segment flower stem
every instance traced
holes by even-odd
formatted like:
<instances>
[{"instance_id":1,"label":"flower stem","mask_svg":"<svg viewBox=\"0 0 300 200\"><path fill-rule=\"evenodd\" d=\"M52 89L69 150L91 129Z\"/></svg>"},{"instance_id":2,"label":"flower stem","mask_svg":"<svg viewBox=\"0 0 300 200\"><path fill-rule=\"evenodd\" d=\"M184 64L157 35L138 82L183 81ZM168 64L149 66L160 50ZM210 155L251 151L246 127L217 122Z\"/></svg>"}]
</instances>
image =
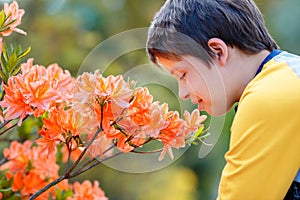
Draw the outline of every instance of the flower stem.
<instances>
[{"instance_id":1,"label":"flower stem","mask_svg":"<svg viewBox=\"0 0 300 200\"><path fill-rule=\"evenodd\" d=\"M17 125L17 123L2 131L2 132L0 132L0 137L2 135L8 131L10 130ZM4 126L7 125L10 121L7 121L8 123L5 122L0 125L5 124ZM5 123L6 123L6 124ZM3 127L3 126L2 126Z\"/></svg>"},{"instance_id":2,"label":"flower stem","mask_svg":"<svg viewBox=\"0 0 300 200\"><path fill-rule=\"evenodd\" d=\"M86 152L92 144L93 142L96 138L101 131L102 133L102 129L100 127L95 133L93 136L93 138L91 140L81 153L77 160L75 161L71 167L65 174L67 176L74 170L81 160Z\"/></svg>"},{"instance_id":3,"label":"flower stem","mask_svg":"<svg viewBox=\"0 0 300 200\"><path fill-rule=\"evenodd\" d=\"M35 199L44 192L51 188L53 186L57 184L67 178L68 178L67 176L63 175L61 176L57 179L53 181L41 189L30 197L29 200L33 200Z\"/></svg>"},{"instance_id":4,"label":"flower stem","mask_svg":"<svg viewBox=\"0 0 300 200\"><path fill-rule=\"evenodd\" d=\"M104 158L100 160L96 160L98 161L89 166L85 168L81 168L79 169L73 173L69 174L68 178L72 178L81 174L100 164L107 160L108 160L117 156L123 153L124 152L118 152L108 157Z\"/></svg>"}]
</instances>

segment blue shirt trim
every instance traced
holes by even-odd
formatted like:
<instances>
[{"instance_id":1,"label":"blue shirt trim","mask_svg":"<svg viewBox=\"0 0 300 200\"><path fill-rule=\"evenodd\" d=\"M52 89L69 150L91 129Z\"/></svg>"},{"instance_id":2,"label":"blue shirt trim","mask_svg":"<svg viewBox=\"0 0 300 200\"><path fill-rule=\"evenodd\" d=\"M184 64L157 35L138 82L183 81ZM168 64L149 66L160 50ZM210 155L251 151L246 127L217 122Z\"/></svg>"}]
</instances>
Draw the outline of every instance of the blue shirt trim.
<instances>
[{"instance_id":1,"label":"blue shirt trim","mask_svg":"<svg viewBox=\"0 0 300 200\"><path fill-rule=\"evenodd\" d=\"M299 169L297 174L294 180L295 181L300 183L300 169Z\"/></svg>"},{"instance_id":2,"label":"blue shirt trim","mask_svg":"<svg viewBox=\"0 0 300 200\"><path fill-rule=\"evenodd\" d=\"M281 50L276 49L272 51L263 61L260 65L255 75L255 76L259 74L261 71L264 65L270 60L274 57L282 52L282 50Z\"/></svg>"}]
</instances>

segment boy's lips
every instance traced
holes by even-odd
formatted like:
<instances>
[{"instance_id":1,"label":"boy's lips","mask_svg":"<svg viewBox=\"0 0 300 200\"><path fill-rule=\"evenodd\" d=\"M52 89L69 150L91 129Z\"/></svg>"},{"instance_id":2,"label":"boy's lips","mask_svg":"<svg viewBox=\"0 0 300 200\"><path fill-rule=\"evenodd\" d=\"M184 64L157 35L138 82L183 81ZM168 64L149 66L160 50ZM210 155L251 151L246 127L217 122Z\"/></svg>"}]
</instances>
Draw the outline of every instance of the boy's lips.
<instances>
[{"instance_id":1,"label":"boy's lips","mask_svg":"<svg viewBox=\"0 0 300 200\"><path fill-rule=\"evenodd\" d=\"M204 109L204 107L203 100L201 99L199 99L197 103L198 103L198 108L200 111Z\"/></svg>"},{"instance_id":2,"label":"boy's lips","mask_svg":"<svg viewBox=\"0 0 300 200\"><path fill-rule=\"evenodd\" d=\"M191 99L191 102L194 104L198 104L198 109L201 110L199 111L204 110L204 106L203 99L198 98L196 99Z\"/></svg>"}]
</instances>

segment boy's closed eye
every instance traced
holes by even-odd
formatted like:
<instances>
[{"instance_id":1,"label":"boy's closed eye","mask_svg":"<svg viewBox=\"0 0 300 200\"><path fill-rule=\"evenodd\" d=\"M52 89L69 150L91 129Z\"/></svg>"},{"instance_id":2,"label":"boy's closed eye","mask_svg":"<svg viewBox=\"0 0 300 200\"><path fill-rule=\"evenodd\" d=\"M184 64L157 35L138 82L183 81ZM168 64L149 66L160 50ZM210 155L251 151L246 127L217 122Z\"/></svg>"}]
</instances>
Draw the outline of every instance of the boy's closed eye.
<instances>
[{"instance_id":1,"label":"boy's closed eye","mask_svg":"<svg viewBox=\"0 0 300 200\"><path fill-rule=\"evenodd\" d=\"M179 79L182 80L184 80L186 76L186 72L184 72L180 77Z\"/></svg>"}]
</instances>

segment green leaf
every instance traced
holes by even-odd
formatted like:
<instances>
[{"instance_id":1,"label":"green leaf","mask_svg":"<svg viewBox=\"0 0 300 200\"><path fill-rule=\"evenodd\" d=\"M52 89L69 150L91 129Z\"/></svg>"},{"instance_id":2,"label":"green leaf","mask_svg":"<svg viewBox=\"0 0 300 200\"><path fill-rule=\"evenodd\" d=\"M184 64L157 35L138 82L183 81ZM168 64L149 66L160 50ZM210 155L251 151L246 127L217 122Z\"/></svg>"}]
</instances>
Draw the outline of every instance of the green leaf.
<instances>
[{"instance_id":1,"label":"green leaf","mask_svg":"<svg viewBox=\"0 0 300 200\"><path fill-rule=\"evenodd\" d=\"M17 54L15 55L19 55L22 51L22 46L19 44L15 49L14 52Z\"/></svg>"},{"instance_id":2,"label":"green leaf","mask_svg":"<svg viewBox=\"0 0 300 200\"><path fill-rule=\"evenodd\" d=\"M5 42L3 42L3 44L2 53L5 59L7 60L8 58L7 46Z\"/></svg>"},{"instance_id":3,"label":"green leaf","mask_svg":"<svg viewBox=\"0 0 300 200\"><path fill-rule=\"evenodd\" d=\"M39 124L38 119L32 116L32 117L27 118L27 120L22 123L17 129L18 138L22 140L23 141L28 140L32 140L32 138L36 137L39 129L40 128Z\"/></svg>"},{"instance_id":4,"label":"green leaf","mask_svg":"<svg viewBox=\"0 0 300 200\"><path fill-rule=\"evenodd\" d=\"M11 76L15 76L17 73L18 75L18 73L21 69L21 65L19 65L19 66L15 68L11 74Z\"/></svg>"},{"instance_id":5,"label":"green leaf","mask_svg":"<svg viewBox=\"0 0 300 200\"><path fill-rule=\"evenodd\" d=\"M2 70L3 74L7 75L7 70L8 72L7 67L7 61L5 57L5 53L3 52L1 55L1 61L2 65L0 66L2 66Z\"/></svg>"},{"instance_id":6,"label":"green leaf","mask_svg":"<svg viewBox=\"0 0 300 200\"><path fill-rule=\"evenodd\" d=\"M72 197L73 195L73 194L72 190L66 190L68 191L64 190L61 190L57 189L56 192L56 200L66 200L68 196L69 197Z\"/></svg>"},{"instance_id":7,"label":"green leaf","mask_svg":"<svg viewBox=\"0 0 300 200\"><path fill-rule=\"evenodd\" d=\"M0 192L8 192L12 190L11 188L7 188L3 189L0 189Z\"/></svg>"},{"instance_id":8,"label":"green leaf","mask_svg":"<svg viewBox=\"0 0 300 200\"><path fill-rule=\"evenodd\" d=\"M15 68L18 62L17 56L16 53L13 53L9 58L7 62L7 74L10 75L11 73Z\"/></svg>"},{"instance_id":9,"label":"green leaf","mask_svg":"<svg viewBox=\"0 0 300 200\"><path fill-rule=\"evenodd\" d=\"M22 52L23 53L18 54L17 58L20 59L24 57L29 54L30 50L31 52L31 47L28 47L27 49Z\"/></svg>"},{"instance_id":10,"label":"green leaf","mask_svg":"<svg viewBox=\"0 0 300 200\"><path fill-rule=\"evenodd\" d=\"M0 30L0 32L3 32L9 30L11 28L4 26L6 27L1 27Z\"/></svg>"},{"instance_id":11,"label":"green leaf","mask_svg":"<svg viewBox=\"0 0 300 200\"><path fill-rule=\"evenodd\" d=\"M194 137L194 139L196 139L200 136L202 135L204 128L204 126L201 126L195 134Z\"/></svg>"},{"instance_id":12,"label":"green leaf","mask_svg":"<svg viewBox=\"0 0 300 200\"><path fill-rule=\"evenodd\" d=\"M2 71L0 69L0 76L2 80L6 80L6 77ZM6 81L5 82L6 84Z\"/></svg>"},{"instance_id":13,"label":"green leaf","mask_svg":"<svg viewBox=\"0 0 300 200\"><path fill-rule=\"evenodd\" d=\"M4 10L1 10L0 13L0 26L1 28L4 23L5 21L5 15Z\"/></svg>"},{"instance_id":14,"label":"green leaf","mask_svg":"<svg viewBox=\"0 0 300 200\"><path fill-rule=\"evenodd\" d=\"M13 20L9 22L9 23L5 25L6 28L7 26L9 30L9 25L10 25L16 21L16 19Z\"/></svg>"}]
</instances>

